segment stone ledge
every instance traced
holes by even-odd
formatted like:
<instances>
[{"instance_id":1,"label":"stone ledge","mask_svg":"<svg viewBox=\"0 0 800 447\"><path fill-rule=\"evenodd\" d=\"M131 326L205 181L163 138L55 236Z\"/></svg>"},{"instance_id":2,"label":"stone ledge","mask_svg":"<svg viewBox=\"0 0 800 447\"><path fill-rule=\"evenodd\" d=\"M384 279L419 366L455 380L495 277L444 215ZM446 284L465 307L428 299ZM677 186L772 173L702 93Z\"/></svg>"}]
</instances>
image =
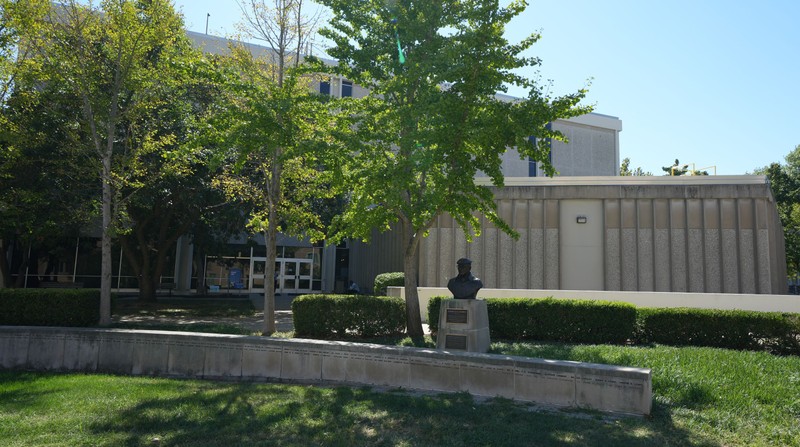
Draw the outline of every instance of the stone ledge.
<instances>
[{"instance_id":1,"label":"stone ledge","mask_svg":"<svg viewBox=\"0 0 800 447\"><path fill-rule=\"evenodd\" d=\"M649 369L476 353L458 352L346 342L299 339L281 339L234 335L142 330L0 326L0 369L51 371L108 372L119 374L237 380L268 380L309 383L369 385L438 392L466 392L479 397L503 397L524 402L638 415L649 415L652 404L652 377Z\"/></svg>"}]
</instances>

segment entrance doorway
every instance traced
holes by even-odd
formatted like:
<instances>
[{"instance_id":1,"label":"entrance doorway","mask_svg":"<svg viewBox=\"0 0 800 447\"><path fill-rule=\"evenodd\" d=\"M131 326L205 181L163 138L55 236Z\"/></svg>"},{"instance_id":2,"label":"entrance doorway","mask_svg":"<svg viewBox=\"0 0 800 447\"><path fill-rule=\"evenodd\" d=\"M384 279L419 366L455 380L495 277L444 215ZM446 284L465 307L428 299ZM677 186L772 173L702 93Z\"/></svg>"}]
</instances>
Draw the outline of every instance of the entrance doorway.
<instances>
[{"instance_id":1,"label":"entrance doorway","mask_svg":"<svg viewBox=\"0 0 800 447\"><path fill-rule=\"evenodd\" d=\"M276 278L276 293L298 294L305 293L310 293L312 289L312 260L308 259L278 259L275 264ZM265 277L266 258L260 257L253 257L251 260L250 293L263 293L264 291L266 278Z\"/></svg>"}]
</instances>

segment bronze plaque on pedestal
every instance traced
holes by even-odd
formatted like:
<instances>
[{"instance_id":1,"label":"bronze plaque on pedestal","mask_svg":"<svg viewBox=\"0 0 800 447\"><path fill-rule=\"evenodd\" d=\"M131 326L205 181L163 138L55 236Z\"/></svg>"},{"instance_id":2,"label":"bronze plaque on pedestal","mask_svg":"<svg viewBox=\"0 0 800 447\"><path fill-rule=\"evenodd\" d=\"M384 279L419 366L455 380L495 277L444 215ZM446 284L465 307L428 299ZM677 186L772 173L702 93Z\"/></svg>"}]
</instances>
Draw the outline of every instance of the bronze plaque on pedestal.
<instances>
[{"instance_id":1,"label":"bronze plaque on pedestal","mask_svg":"<svg viewBox=\"0 0 800 447\"><path fill-rule=\"evenodd\" d=\"M450 349L467 350L467 337L459 335L451 335L447 334L445 341L445 349Z\"/></svg>"},{"instance_id":2,"label":"bronze plaque on pedestal","mask_svg":"<svg viewBox=\"0 0 800 447\"><path fill-rule=\"evenodd\" d=\"M446 319L447 323L468 324L468 311L463 309L449 309L449 307L446 311Z\"/></svg>"}]
</instances>

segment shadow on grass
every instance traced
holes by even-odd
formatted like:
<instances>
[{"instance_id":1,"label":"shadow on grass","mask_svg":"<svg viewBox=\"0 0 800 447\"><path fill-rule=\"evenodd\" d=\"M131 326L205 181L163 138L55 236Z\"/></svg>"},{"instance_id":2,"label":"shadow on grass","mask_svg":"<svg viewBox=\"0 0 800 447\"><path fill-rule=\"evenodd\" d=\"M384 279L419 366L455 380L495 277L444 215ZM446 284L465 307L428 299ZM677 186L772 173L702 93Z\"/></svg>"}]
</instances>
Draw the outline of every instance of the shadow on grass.
<instances>
[{"instance_id":1,"label":"shadow on grass","mask_svg":"<svg viewBox=\"0 0 800 447\"><path fill-rule=\"evenodd\" d=\"M114 439L128 446L150 445L158 437L160 445L201 446L232 445L265 446L299 446L314 445L337 446L367 445L378 446L411 445L460 446L591 446L714 445L674 426L668 413L662 413L663 406L651 420L637 418L609 419L597 414L580 412L532 411L526 406L503 399L477 402L468 394L414 395L401 391L375 392L367 388L333 388L264 384L220 384L198 382L193 384L194 390L175 397L141 399L137 405L111 413L90 427L101 438Z\"/></svg>"}]
</instances>

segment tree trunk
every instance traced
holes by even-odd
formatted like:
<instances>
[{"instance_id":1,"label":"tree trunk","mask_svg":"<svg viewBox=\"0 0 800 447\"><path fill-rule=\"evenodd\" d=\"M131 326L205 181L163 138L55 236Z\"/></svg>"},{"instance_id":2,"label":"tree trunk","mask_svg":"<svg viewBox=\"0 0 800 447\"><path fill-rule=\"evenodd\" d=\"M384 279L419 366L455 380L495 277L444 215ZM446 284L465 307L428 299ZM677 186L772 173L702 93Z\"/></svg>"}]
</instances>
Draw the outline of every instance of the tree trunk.
<instances>
[{"instance_id":1,"label":"tree trunk","mask_svg":"<svg viewBox=\"0 0 800 447\"><path fill-rule=\"evenodd\" d=\"M201 296L205 296L207 292L206 278L207 274L206 269L207 268L205 260L205 248L197 245L194 251L195 263L197 267L197 280L196 284L195 295Z\"/></svg>"},{"instance_id":2,"label":"tree trunk","mask_svg":"<svg viewBox=\"0 0 800 447\"><path fill-rule=\"evenodd\" d=\"M410 222L404 222L403 227L403 235L406 246L404 252L404 285L407 314L407 327L408 335L413 338L420 338L424 336L421 317L418 290L418 270L419 266L418 257L418 237L415 233Z\"/></svg>"},{"instance_id":3,"label":"tree trunk","mask_svg":"<svg viewBox=\"0 0 800 447\"><path fill-rule=\"evenodd\" d=\"M139 279L139 302L155 302L157 299L156 293L157 287L157 280L148 272L144 272Z\"/></svg>"},{"instance_id":4,"label":"tree trunk","mask_svg":"<svg viewBox=\"0 0 800 447\"><path fill-rule=\"evenodd\" d=\"M107 326L111 324L111 290L112 268L111 233L112 217L112 196L111 173L111 153L103 157L102 194L102 228L101 251L101 285L100 320L99 322L100 326Z\"/></svg>"},{"instance_id":5,"label":"tree trunk","mask_svg":"<svg viewBox=\"0 0 800 447\"><path fill-rule=\"evenodd\" d=\"M265 288L264 297L264 320L262 333L267 336L272 334L276 331L275 316L275 266L277 255L277 249L276 245L277 235L277 219L273 216L274 212L270 209L270 214L267 231L265 232L266 254L266 260L264 284Z\"/></svg>"},{"instance_id":6,"label":"tree trunk","mask_svg":"<svg viewBox=\"0 0 800 447\"><path fill-rule=\"evenodd\" d=\"M0 288L6 288L10 287L11 283L11 269L7 258L9 245L10 245L6 239L0 237Z\"/></svg>"}]
</instances>

